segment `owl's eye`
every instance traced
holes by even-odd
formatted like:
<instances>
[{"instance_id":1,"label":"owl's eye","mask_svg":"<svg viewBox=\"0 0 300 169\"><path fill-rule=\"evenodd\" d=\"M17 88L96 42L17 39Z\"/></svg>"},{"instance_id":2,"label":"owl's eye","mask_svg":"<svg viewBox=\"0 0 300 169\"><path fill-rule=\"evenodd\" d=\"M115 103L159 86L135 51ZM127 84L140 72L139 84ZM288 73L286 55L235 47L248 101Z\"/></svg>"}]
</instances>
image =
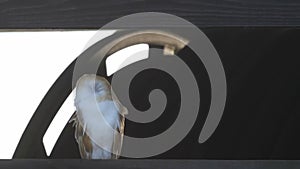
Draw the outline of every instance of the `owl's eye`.
<instances>
[{"instance_id":1,"label":"owl's eye","mask_svg":"<svg viewBox=\"0 0 300 169\"><path fill-rule=\"evenodd\" d=\"M101 92L103 90L103 86L100 84L96 83L95 86L95 92Z\"/></svg>"}]
</instances>

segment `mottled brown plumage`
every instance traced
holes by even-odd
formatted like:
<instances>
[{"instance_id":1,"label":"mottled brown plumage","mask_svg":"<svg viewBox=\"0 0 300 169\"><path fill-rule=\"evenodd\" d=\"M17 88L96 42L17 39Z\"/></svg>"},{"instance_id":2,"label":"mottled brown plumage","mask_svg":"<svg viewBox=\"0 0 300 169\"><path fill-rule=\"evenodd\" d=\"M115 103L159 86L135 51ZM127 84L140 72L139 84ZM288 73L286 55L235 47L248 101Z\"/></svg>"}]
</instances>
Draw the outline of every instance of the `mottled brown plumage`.
<instances>
[{"instance_id":1,"label":"mottled brown plumage","mask_svg":"<svg viewBox=\"0 0 300 169\"><path fill-rule=\"evenodd\" d=\"M75 138L78 144L81 157L84 159L117 159L121 152L124 130L125 120L124 115L127 114L127 109L120 102L112 90L108 81L102 77L94 75L83 75L78 81L76 87L76 92L75 105L77 110L76 112L70 121L74 122L73 125L75 128Z\"/></svg>"}]
</instances>

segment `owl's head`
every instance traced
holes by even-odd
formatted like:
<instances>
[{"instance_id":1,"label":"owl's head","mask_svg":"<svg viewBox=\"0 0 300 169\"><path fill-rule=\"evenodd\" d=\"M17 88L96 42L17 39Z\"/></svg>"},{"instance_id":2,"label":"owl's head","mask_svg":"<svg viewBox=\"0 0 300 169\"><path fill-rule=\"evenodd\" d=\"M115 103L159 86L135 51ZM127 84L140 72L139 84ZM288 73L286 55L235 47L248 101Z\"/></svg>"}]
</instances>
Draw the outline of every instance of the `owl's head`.
<instances>
[{"instance_id":1,"label":"owl's head","mask_svg":"<svg viewBox=\"0 0 300 169\"><path fill-rule=\"evenodd\" d=\"M109 83L104 77L98 76L94 74L85 74L79 78L76 85L76 95L75 102L78 102L89 97L94 96L99 97L97 96L102 96L111 95L111 88Z\"/></svg>"}]
</instances>

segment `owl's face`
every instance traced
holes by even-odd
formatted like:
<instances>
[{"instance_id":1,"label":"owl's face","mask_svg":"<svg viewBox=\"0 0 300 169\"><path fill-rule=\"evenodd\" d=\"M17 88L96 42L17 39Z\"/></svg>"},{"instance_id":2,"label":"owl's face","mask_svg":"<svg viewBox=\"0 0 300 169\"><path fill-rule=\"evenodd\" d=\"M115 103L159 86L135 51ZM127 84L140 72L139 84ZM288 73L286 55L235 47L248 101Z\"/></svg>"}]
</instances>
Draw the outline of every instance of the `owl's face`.
<instances>
[{"instance_id":1,"label":"owl's face","mask_svg":"<svg viewBox=\"0 0 300 169\"><path fill-rule=\"evenodd\" d=\"M110 87L109 83L105 78L98 76L89 74L85 74L78 80L77 85L75 102L79 102L84 99L95 96L97 97L101 96L110 95Z\"/></svg>"}]
</instances>

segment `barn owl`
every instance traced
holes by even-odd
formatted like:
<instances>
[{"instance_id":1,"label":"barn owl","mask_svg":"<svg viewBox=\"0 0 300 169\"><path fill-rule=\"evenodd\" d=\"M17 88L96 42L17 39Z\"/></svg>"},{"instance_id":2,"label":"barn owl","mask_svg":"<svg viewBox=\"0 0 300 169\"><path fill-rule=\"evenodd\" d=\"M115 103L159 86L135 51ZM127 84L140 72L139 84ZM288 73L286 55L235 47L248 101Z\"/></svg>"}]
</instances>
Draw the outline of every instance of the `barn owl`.
<instances>
[{"instance_id":1,"label":"barn owl","mask_svg":"<svg viewBox=\"0 0 300 169\"><path fill-rule=\"evenodd\" d=\"M86 159L115 159L119 158L122 146L125 121L125 115L128 113L127 108L122 105L114 93L110 84L104 77L90 74L86 74L79 78L76 85L75 100L76 111L70 121L75 128L75 138L78 144L81 158Z\"/></svg>"}]
</instances>

